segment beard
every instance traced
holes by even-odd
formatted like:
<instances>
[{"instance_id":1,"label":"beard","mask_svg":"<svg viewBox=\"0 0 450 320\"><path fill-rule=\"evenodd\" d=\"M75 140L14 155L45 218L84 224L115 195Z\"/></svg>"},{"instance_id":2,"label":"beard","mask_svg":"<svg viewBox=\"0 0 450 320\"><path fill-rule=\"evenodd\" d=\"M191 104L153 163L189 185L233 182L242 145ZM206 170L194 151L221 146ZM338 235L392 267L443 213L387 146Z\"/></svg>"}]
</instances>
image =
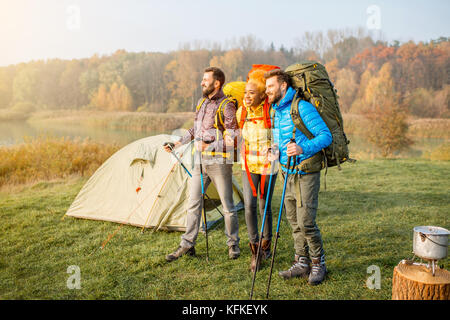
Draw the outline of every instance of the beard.
<instances>
[{"instance_id":1,"label":"beard","mask_svg":"<svg viewBox=\"0 0 450 320\"><path fill-rule=\"evenodd\" d=\"M279 91L277 92L273 95L274 96L268 97L268 103L271 104L277 104L281 99L281 91Z\"/></svg>"},{"instance_id":2,"label":"beard","mask_svg":"<svg viewBox=\"0 0 450 320\"><path fill-rule=\"evenodd\" d=\"M215 89L214 85L212 84L207 87L203 87L202 89L203 97L207 98Z\"/></svg>"}]
</instances>

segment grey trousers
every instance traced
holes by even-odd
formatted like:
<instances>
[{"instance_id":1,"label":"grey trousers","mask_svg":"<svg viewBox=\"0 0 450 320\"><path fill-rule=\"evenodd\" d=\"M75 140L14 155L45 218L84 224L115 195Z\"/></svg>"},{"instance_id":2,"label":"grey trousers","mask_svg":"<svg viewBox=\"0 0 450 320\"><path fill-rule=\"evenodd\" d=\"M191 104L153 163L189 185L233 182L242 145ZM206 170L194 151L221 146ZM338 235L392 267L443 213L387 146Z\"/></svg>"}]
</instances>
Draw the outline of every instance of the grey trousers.
<instances>
[{"instance_id":1,"label":"grey trousers","mask_svg":"<svg viewBox=\"0 0 450 320\"><path fill-rule=\"evenodd\" d=\"M227 238L227 246L239 245L238 226L238 218L235 206L233 200L232 177L232 164L203 164L203 179L205 193L211 181L216 188L222 203L225 227L225 234ZM195 245L199 230L200 225L202 218L202 196L200 170L200 166L196 164L191 172L192 176L189 181L189 193L190 193L188 205L187 216L186 231L181 237L181 241L180 245L183 247L191 247Z\"/></svg>"},{"instance_id":2,"label":"grey trousers","mask_svg":"<svg viewBox=\"0 0 450 320\"><path fill-rule=\"evenodd\" d=\"M264 214L266 200L268 192L268 186L270 178L270 175L266 175L265 182L263 200L257 193L257 197L254 197L247 175L246 171L242 171L242 179L244 199L245 209L245 217L249 239L250 243L257 243L259 240L258 220L257 209L259 206L259 213L261 221L261 227L262 225L262 221ZM271 241L272 237L272 222L273 218L271 206L271 202L276 181L277 173L275 173L272 178L265 223L263 234L263 239L266 240ZM262 175L250 173L253 184L256 189L260 191L260 186Z\"/></svg>"},{"instance_id":3,"label":"grey trousers","mask_svg":"<svg viewBox=\"0 0 450 320\"><path fill-rule=\"evenodd\" d=\"M294 241L294 246L296 255L313 258L319 258L324 254L323 243L320 231L316 223L316 217L318 205L318 197L320 186L320 172L301 175L297 174L289 175L286 187L285 200L284 202L286 211L286 215L292 229L292 233ZM286 174L284 171L282 175L284 181Z\"/></svg>"}]
</instances>

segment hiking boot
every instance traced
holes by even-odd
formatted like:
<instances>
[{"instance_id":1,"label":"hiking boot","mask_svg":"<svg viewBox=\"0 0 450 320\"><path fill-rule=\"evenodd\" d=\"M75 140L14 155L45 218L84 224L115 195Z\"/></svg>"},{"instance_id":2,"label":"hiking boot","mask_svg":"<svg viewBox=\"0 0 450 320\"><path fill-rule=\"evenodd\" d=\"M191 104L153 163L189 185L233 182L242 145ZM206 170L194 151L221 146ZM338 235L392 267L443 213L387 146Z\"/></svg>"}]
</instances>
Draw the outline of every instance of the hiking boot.
<instances>
[{"instance_id":1,"label":"hiking boot","mask_svg":"<svg viewBox=\"0 0 450 320\"><path fill-rule=\"evenodd\" d=\"M311 271L309 275L309 278L308 283L311 285L317 285L321 283L322 283L325 278L327 271L325 263L324 256L323 256L319 258L312 258L312 264Z\"/></svg>"},{"instance_id":2,"label":"hiking boot","mask_svg":"<svg viewBox=\"0 0 450 320\"><path fill-rule=\"evenodd\" d=\"M170 254L166 255L166 257L165 258L167 262L171 262L177 259L186 254L193 256L195 255L195 248L193 247L188 248L180 246L179 246L176 251Z\"/></svg>"},{"instance_id":3,"label":"hiking boot","mask_svg":"<svg viewBox=\"0 0 450 320\"><path fill-rule=\"evenodd\" d=\"M262 258L265 260L270 258L271 256L271 241L269 240L264 240L263 238L261 246L262 255Z\"/></svg>"},{"instance_id":4,"label":"hiking boot","mask_svg":"<svg viewBox=\"0 0 450 320\"><path fill-rule=\"evenodd\" d=\"M294 262L290 269L285 271L280 271L279 274L282 278L287 279L293 278L296 277L307 278L309 274L311 269L310 265L311 261L309 258L305 257L298 257L298 260L294 261Z\"/></svg>"},{"instance_id":5,"label":"hiking boot","mask_svg":"<svg viewBox=\"0 0 450 320\"><path fill-rule=\"evenodd\" d=\"M261 251L260 249L259 255L259 259L257 259L258 253L258 249L259 243L249 243L250 248L252 253L250 266L251 272L255 272L255 270L259 270L259 267L261 259Z\"/></svg>"},{"instance_id":6,"label":"hiking boot","mask_svg":"<svg viewBox=\"0 0 450 320\"><path fill-rule=\"evenodd\" d=\"M238 245L233 245L229 246L229 258L232 259L237 259L240 255L240 250Z\"/></svg>"}]
</instances>

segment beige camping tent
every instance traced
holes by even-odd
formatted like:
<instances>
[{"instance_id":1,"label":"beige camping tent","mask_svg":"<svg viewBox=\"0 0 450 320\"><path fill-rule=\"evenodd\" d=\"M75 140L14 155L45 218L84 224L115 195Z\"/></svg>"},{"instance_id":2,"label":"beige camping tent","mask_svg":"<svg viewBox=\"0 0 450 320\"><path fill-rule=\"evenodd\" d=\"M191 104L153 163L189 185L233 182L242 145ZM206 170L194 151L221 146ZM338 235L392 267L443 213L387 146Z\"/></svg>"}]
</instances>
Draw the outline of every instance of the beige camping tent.
<instances>
[{"instance_id":1,"label":"beige camping tent","mask_svg":"<svg viewBox=\"0 0 450 320\"><path fill-rule=\"evenodd\" d=\"M184 231L186 222L186 209L189 192L188 183L189 176L178 162L174 156L164 151L163 142L173 141L179 137L168 135L157 135L138 140L126 146L115 153L94 173L83 187L65 215L80 218L110 221L148 228ZM216 221L222 217L219 211L213 208L215 204L221 209L219 196L212 182L207 190L208 199L206 207L207 211L208 228L211 222ZM176 149L177 153L190 172L193 166L192 151L192 143ZM243 206L243 198L241 189L233 177L234 202L240 210Z\"/></svg>"}]
</instances>

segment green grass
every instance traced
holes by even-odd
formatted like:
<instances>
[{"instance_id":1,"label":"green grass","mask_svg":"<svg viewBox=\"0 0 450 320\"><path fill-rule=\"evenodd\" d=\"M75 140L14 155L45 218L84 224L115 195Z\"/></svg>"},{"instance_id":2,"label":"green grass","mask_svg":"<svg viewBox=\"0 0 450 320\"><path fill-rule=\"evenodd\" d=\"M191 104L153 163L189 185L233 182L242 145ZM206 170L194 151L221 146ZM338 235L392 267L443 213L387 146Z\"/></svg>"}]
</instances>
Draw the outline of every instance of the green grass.
<instances>
[{"instance_id":1,"label":"green grass","mask_svg":"<svg viewBox=\"0 0 450 320\"><path fill-rule=\"evenodd\" d=\"M137 227L124 226L102 251L101 243L118 228L118 224L62 217L87 178L56 182L45 182L0 194L0 299L248 299L252 277L249 271L250 253L243 211L239 213L241 245L241 258L229 261L222 222L209 233L210 263L205 263L205 242L202 233L198 237L197 257L184 257L172 263L165 263L164 256L176 248L180 240L181 232L152 232L148 229L143 235ZM321 189L317 221L323 237L329 274L327 280L319 286L311 287L303 279L283 280L277 275L278 270L290 267L293 256L293 242L289 225L284 215L283 217L271 287L271 299L390 299L393 268L403 259L412 257L412 231L414 226L435 225L448 228L450 173L450 161L404 160L382 160L360 161L355 164L345 164L342 171L328 169L327 190ZM270 264L266 260L257 276L254 298L264 299ZM381 290L371 290L366 287L367 267L377 265L381 271ZM81 289L69 290L66 285L68 277L67 267L75 264L81 269ZM276 224L282 184L278 179L273 204ZM449 263L447 259L439 263L448 269ZM236 178L240 179L239 168L235 169Z\"/></svg>"}]
</instances>

